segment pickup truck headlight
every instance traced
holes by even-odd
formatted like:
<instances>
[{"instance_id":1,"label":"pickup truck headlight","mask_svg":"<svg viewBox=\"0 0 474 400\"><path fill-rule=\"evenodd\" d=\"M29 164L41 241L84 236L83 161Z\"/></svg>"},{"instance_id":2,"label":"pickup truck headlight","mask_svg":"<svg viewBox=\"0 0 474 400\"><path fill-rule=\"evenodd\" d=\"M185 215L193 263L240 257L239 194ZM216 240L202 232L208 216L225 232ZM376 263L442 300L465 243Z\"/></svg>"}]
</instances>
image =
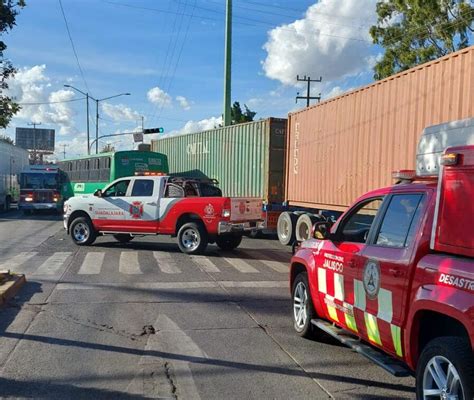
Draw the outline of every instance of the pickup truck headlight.
<instances>
[{"instance_id":1,"label":"pickup truck headlight","mask_svg":"<svg viewBox=\"0 0 474 400\"><path fill-rule=\"evenodd\" d=\"M231 215L231 211L227 209L223 209L225 210L222 210L222 217L227 218L229 218Z\"/></svg>"},{"instance_id":2,"label":"pickup truck headlight","mask_svg":"<svg viewBox=\"0 0 474 400\"><path fill-rule=\"evenodd\" d=\"M68 205L65 203L64 202L63 209L63 213L66 213L68 208Z\"/></svg>"}]
</instances>

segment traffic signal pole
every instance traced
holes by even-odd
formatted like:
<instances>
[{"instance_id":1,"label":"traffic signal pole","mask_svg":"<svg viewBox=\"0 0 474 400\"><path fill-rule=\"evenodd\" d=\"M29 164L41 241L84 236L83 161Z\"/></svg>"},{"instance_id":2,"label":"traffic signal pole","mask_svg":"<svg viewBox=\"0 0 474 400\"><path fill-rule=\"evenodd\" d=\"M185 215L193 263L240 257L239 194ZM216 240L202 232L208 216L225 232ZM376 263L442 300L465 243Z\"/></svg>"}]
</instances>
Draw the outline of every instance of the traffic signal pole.
<instances>
[{"instance_id":1,"label":"traffic signal pole","mask_svg":"<svg viewBox=\"0 0 474 400\"><path fill-rule=\"evenodd\" d=\"M232 42L232 0L226 0L226 19L225 42L225 56L224 79L224 99L223 122L223 126L228 126L232 124L231 115L231 58L232 48L231 50Z\"/></svg>"}]
</instances>

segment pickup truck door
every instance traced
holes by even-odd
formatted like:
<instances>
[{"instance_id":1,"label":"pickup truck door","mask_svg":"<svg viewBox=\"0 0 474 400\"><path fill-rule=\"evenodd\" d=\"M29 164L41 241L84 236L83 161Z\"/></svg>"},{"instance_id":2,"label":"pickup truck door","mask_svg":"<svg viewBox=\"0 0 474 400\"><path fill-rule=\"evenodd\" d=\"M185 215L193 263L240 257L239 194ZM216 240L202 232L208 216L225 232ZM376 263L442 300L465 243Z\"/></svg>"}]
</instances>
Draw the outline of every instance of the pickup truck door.
<instances>
[{"instance_id":1,"label":"pickup truck door","mask_svg":"<svg viewBox=\"0 0 474 400\"><path fill-rule=\"evenodd\" d=\"M367 329L367 338L372 342L397 355L402 357L401 338L401 327L403 323L404 311L407 306L408 296L409 274L414 263L415 247L415 236L419 229L420 221L427 195L411 192L413 193L396 194L388 195L376 227L371 233L368 243L362 251L362 264L359 270L358 280L362 282L366 293L364 312L367 314L366 319L371 323L373 330Z\"/></svg>"},{"instance_id":2,"label":"pickup truck door","mask_svg":"<svg viewBox=\"0 0 474 400\"><path fill-rule=\"evenodd\" d=\"M324 240L321 248L313 250L318 271L318 281L320 301L327 313L327 317L339 325L356 332L358 328L354 316L353 308L361 301L361 287L356 281L362 262L362 254L376 217L383 201L383 197L374 197L362 201L354 206L345 215L338 225L331 240Z\"/></svg>"},{"instance_id":3,"label":"pickup truck door","mask_svg":"<svg viewBox=\"0 0 474 400\"><path fill-rule=\"evenodd\" d=\"M130 197L127 198L129 204L127 218L130 232L157 233L159 224L158 220L159 208L160 179L155 179L143 177L137 177L132 180L130 193Z\"/></svg>"}]
</instances>

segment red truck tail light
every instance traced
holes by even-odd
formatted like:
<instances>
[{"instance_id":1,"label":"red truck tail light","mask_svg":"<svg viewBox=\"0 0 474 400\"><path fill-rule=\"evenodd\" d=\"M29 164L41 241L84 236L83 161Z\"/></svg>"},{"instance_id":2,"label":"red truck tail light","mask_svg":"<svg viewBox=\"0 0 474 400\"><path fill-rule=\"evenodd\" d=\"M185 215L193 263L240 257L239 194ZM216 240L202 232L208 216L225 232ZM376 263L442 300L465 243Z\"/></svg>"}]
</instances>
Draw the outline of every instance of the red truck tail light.
<instances>
[{"instance_id":1,"label":"red truck tail light","mask_svg":"<svg viewBox=\"0 0 474 400\"><path fill-rule=\"evenodd\" d=\"M221 216L225 218L230 218L231 214L231 203L229 198L227 198L224 202Z\"/></svg>"},{"instance_id":2,"label":"red truck tail light","mask_svg":"<svg viewBox=\"0 0 474 400\"><path fill-rule=\"evenodd\" d=\"M441 164L446 166L449 165L457 165L459 162L459 154L457 153L447 153L441 156Z\"/></svg>"}]
</instances>

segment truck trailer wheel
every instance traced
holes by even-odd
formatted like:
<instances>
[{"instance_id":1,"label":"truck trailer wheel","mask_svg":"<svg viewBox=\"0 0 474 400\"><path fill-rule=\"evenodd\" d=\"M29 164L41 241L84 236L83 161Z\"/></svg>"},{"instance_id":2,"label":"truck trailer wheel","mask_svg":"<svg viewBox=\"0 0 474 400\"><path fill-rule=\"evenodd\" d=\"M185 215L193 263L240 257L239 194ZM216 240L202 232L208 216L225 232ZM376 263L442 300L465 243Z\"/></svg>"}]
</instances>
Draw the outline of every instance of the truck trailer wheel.
<instances>
[{"instance_id":1,"label":"truck trailer wheel","mask_svg":"<svg viewBox=\"0 0 474 400\"><path fill-rule=\"evenodd\" d=\"M293 318L294 328L298 335L308 338L313 337L313 328L310 320L316 318L316 313L313 305L306 272L301 272L295 278L292 289L293 313Z\"/></svg>"},{"instance_id":2,"label":"truck trailer wheel","mask_svg":"<svg viewBox=\"0 0 474 400\"><path fill-rule=\"evenodd\" d=\"M217 236L216 239L216 243L218 247L222 249L222 250L229 251L233 250L239 246L242 240L242 236L240 235L225 235L223 236Z\"/></svg>"},{"instance_id":3,"label":"truck trailer wheel","mask_svg":"<svg viewBox=\"0 0 474 400\"><path fill-rule=\"evenodd\" d=\"M417 399L461 399L466 400L474 398L474 360L471 346L467 340L461 337L451 337L441 337L434 339L428 343L422 352L417 366L416 375L416 385Z\"/></svg>"},{"instance_id":4,"label":"truck trailer wheel","mask_svg":"<svg viewBox=\"0 0 474 400\"><path fill-rule=\"evenodd\" d=\"M301 214L298 218L296 225L295 232L295 236L297 241L303 241L309 239L311 235L311 231L313 224L320 219L316 216L305 213L306 214Z\"/></svg>"},{"instance_id":5,"label":"truck trailer wheel","mask_svg":"<svg viewBox=\"0 0 474 400\"><path fill-rule=\"evenodd\" d=\"M130 242L133 238L134 237L129 234L114 234L113 236L118 242L122 243L126 243Z\"/></svg>"},{"instance_id":6,"label":"truck trailer wheel","mask_svg":"<svg viewBox=\"0 0 474 400\"><path fill-rule=\"evenodd\" d=\"M277 232L280 243L284 245L290 245L294 242L295 238L295 228L297 220L297 215L289 212L284 212L279 215L277 226Z\"/></svg>"},{"instance_id":7,"label":"truck trailer wheel","mask_svg":"<svg viewBox=\"0 0 474 400\"><path fill-rule=\"evenodd\" d=\"M90 245L96 240L97 234L94 228L90 219L83 217L78 217L71 222L70 229L70 234L73 241L76 245Z\"/></svg>"},{"instance_id":8,"label":"truck trailer wheel","mask_svg":"<svg viewBox=\"0 0 474 400\"><path fill-rule=\"evenodd\" d=\"M198 254L202 253L206 249L208 242L208 237L207 233L205 229L201 223L190 222L183 225L179 229L177 237L178 241L178 245L180 249L183 253L190 254Z\"/></svg>"}]
</instances>

